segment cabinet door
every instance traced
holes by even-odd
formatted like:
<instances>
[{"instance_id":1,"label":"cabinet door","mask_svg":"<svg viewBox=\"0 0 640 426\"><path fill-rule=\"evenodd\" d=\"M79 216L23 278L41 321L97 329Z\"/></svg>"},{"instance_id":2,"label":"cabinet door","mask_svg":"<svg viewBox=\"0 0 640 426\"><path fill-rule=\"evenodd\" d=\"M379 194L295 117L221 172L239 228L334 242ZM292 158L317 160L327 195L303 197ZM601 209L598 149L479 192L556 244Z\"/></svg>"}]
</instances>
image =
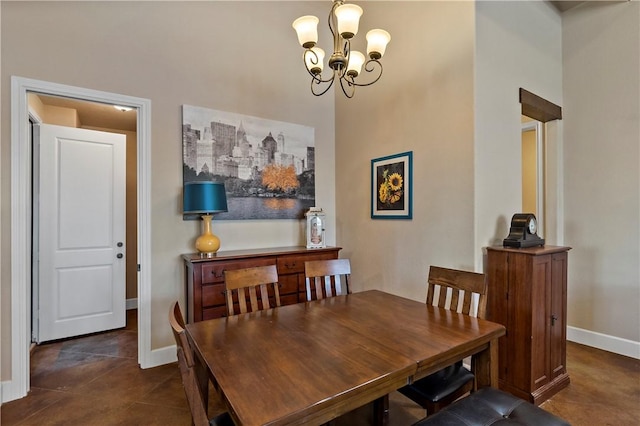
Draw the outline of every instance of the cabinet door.
<instances>
[{"instance_id":1,"label":"cabinet door","mask_svg":"<svg viewBox=\"0 0 640 426\"><path fill-rule=\"evenodd\" d=\"M549 350L550 318L549 314L551 302L551 255L538 256L531 257L532 263L531 298L530 302L531 316L531 385L530 389L535 390L546 384L550 381L549 372Z\"/></svg>"},{"instance_id":2,"label":"cabinet door","mask_svg":"<svg viewBox=\"0 0 640 426\"><path fill-rule=\"evenodd\" d=\"M489 279L487 293L487 301L486 318L491 321L504 325L507 329L505 336L500 337L498 346L499 354L499 380L511 382L508 378L507 369L509 362L508 354L512 339L509 337L511 333L510 326L508 320L509 311L508 276L508 258L506 252L496 251L490 251L488 257L487 274Z\"/></svg>"},{"instance_id":3,"label":"cabinet door","mask_svg":"<svg viewBox=\"0 0 640 426\"><path fill-rule=\"evenodd\" d=\"M550 355L550 370L551 380L562 374L566 371L566 310L567 288L566 278L567 276L567 262L568 254L565 252L552 255L551 270L551 283L550 287L551 296L550 319L550 339L549 343Z\"/></svg>"},{"instance_id":4,"label":"cabinet door","mask_svg":"<svg viewBox=\"0 0 640 426\"><path fill-rule=\"evenodd\" d=\"M279 275L279 288L281 303L283 305L298 303L300 301L298 295L298 274L294 273L294 274Z\"/></svg>"},{"instance_id":5,"label":"cabinet door","mask_svg":"<svg viewBox=\"0 0 640 426\"><path fill-rule=\"evenodd\" d=\"M507 331L509 340L507 358L507 374L512 385L519 389L527 389L531 386L532 374L529 367L532 362L532 346L538 343L532 333L532 323L533 319L532 306L532 288L536 286L533 282L535 269L532 263L532 257L525 254L515 253L507 253L508 273L508 327Z\"/></svg>"}]
</instances>

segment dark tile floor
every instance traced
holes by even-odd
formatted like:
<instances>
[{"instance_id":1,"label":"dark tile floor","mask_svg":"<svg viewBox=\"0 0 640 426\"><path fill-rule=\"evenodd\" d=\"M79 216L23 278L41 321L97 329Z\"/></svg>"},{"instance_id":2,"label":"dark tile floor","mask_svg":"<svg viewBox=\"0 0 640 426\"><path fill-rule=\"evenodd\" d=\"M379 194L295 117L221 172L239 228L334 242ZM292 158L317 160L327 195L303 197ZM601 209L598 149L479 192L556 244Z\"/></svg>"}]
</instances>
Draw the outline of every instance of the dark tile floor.
<instances>
[{"instance_id":1,"label":"dark tile floor","mask_svg":"<svg viewBox=\"0 0 640 426\"><path fill-rule=\"evenodd\" d=\"M20 425L191 425L191 419L176 364L141 370L137 364L137 340L136 311L128 311L128 326L124 329L41 345L33 349L31 363L31 391L28 397L2 405L0 419L3 426ZM543 408L566 419L575 426L586 425L640 425L640 361L568 342L568 363L571 385L541 405ZM423 417L425 412L395 391L390 397L390 426L409 425ZM361 410L339 419L337 424L353 426L367 423L368 412ZM210 414L218 413L222 409L217 400L211 397Z\"/></svg>"}]
</instances>

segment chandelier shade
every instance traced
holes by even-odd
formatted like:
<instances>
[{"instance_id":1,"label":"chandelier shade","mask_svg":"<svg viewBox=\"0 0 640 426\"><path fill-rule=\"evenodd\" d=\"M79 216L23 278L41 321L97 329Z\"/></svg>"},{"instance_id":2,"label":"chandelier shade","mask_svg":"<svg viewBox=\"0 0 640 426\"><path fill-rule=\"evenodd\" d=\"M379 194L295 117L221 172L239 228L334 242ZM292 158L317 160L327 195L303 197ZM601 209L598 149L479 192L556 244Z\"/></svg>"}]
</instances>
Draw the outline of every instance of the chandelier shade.
<instances>
[{"instance_id":1,"label":"chandelier shade","mask_svg":"<svg viewBox=\"0 0 640 426\"><path fill-rule=\"evenodd\" d=\"M358 51L352 51L350 57L347 67L347 75L355 78L360 74L362 67L365 61L365 55Z\"/></svg>"},{"instance_id":2,"label":"chandelier shade","mask_svg":"<svg viewBox=\"0 0 640 426\"><path fill-rule=\"evenodd\" d=\"M370 30L366 35L367 45L367 57L360 52L351 50L351 40L358 33L360 17L364 14L362 8L354 4L347 4L342 0L333 0L333 5L328 17L328 25L333 38L333 52L330 56L327 63L332 73L327 77L323 77L325 51L316 46L318 39L317 25L319 21L317 17L309 15L300 17L294 21L292 25L296 32L300 45L305 49L303 53L303 62L307 71L311 76L311 91L313 95L320 96L328 91L337 79L343 92L349 99L355 95L355 87L372 85L380 79L383 69L380 61L391 38L387 31L379 29ZM372 76L368 82L355 81L357 77L361 76L363 71Z\"/></svg>"},{"instance_id":3,"label":"chandelier shade","mask_svg":"<svg viewBox=\"0 0 640 426\"><path fill-rule=\"evenodd\" d=\"M369 31L366 36L367 44L367 53L370 57L374 57L381 58L385 52L386 46L390 40L390 35L387 31L379 29L375 29Z\"/></svg>"},{"instance_id":4,"label":"chandelier shade","mask_svg":"<svg viewBox=\"0 0 640 426\"><path fill-rule=\"evenodd\" d=\"M309 48L313 47L317 43L318 37L317 27L319 20L316 16L303 16L293 21L293 26L297 33L299 43L305 48Z\"/></svg>"},{"instance_id":5,"label":"chandelier shade","mask_svg":"<svg viewBox=\"0 0 640 426\"><path fill-rule=\"evenodd\" d=\"M363 12L362 8L354 4L343 4L335 9L335 16L337 17L338 25L338 34L345 39L349 39L355 36L358 31L359 21Z\"/></svg>"}]
</instances>

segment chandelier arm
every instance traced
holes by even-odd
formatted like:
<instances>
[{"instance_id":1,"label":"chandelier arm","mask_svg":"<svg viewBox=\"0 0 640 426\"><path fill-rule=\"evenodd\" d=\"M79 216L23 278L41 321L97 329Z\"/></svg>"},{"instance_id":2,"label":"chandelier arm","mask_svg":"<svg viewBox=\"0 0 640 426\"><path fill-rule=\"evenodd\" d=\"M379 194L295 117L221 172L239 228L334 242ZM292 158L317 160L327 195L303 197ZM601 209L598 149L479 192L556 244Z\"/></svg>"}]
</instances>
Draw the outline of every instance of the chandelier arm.
<instances>
[{"instance_id":1,"label":"chandelier arm","mask_svg":"<svg viewBox=\"0 0 640 426\"><path fill-rule=\"evenodd\" d=\"M354 82L352 77L348 76L342 76L344 77L340 77L340 86L345 96L349 99L353 97L355 93L355 88L356 84ZM345 87L345 82L349 89L348 91Z\"/></svg>"},{"instance_id":2,"label":"chandelier arm","mask_svg":"<svg viewBox=\"0 0 640 426\"><path fill-rule=\"evenodd\" d=\"M305 68L312 78L312 80L316 81L316 84L324 83L333 80L333 76L327 79L326 80L322 78L322 73L315 73L308 68L306 58L308 54L313 56L310 61L313 65L319 64L319 59L317 55L314 51L310 49L306 49L303 55L303 61Z\"/></svg>"},{"instance_id":3,"label":"chandelier arm","mask_svg":"<svg viewBox=\"0 0 640 426\"><path fill-rule=\"evenodd\" d=\"M346 59L344 66L340 71L340 77L343 78L346 76L347 66L349 62L351 53L350 42L350 40L345 40L344 45L343 52Z\"/></svg>"},{"instance_id":4,"label":"chandelier arm","mask_svg":"<svg viewBox=\"0 0 640 426\"><path fill-rule=\"evenodd\" d=\"M335 80L335 74L332 78L325 80L318 79L316 75L311 81L311 91L314 96L320 96L326 93L332 86ZM314 89L315 86L319 86L323 83L329 83L322 91L318 92L317 93Z\"/></svg>"},{"instance_id":5,"label":"chandelier arm","mask_svg":"<svg viewBox=\"0 0 640 426\"><path fill-rule=\"evenodd\" d=\"M377 64L379 74L375 78L375 79L367 83L357 83L352 78L349 84L355 86L362 87L371 85L377 82L381 78L383 71L383 67L380 61L373 59L371 59L366 62L364 66L364 70L368 73L374 72L376 68L373 63Z\"/></svg>"},{"instance_id":6,"label":"chandelier arm","mask_svg":"<svg viewBox=\"0 0 640 426\"><path fill-rule=\"evenodd\" d=\"M339 44L340 35L337 32L337 18L335 14L335 9L339 6L343 4L343 0L333 0L333 4L328 16L328 26L332 35L334 46L334 52L339 50L340 47Z\"/></svg>"}]
</instances>

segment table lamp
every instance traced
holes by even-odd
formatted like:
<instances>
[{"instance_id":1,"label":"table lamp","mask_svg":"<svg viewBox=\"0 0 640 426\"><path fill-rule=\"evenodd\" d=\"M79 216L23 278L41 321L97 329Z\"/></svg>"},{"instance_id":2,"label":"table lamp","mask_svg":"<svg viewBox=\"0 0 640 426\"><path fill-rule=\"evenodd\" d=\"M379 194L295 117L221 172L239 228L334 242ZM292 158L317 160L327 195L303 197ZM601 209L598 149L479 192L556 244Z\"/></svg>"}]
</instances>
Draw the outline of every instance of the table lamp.
<instances>
[{"instance_id":1,"label":"table lamp","mask_svg":"<svg viewBox=\"0 0 640 426\"><path fill-rule=\"evenodd\" d=\"M196 248L201 256L212 257L218 250L220 246L220 241L218 237L212 233L211 226L212 217L214 213L227 212L227 204L225 188L223 183L218 183L206 181L185 183L183 197L183 212L186 214L201 214L203 222L203 233L196 240Z\"/></svg>"}]
</instances>

